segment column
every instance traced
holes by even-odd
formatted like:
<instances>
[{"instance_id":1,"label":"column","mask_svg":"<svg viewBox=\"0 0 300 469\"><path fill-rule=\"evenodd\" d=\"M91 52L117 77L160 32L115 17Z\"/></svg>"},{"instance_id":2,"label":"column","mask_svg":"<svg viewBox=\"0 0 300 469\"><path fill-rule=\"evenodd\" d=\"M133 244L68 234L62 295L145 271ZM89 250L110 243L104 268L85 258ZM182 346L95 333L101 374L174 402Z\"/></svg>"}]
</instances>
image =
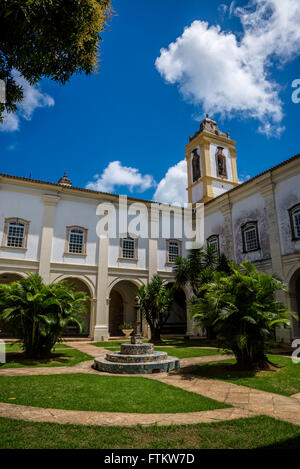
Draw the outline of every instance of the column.
<instances>
[{"instance_id":1,"label":"column","mask_svg":"<svg viewBox=\"0 0 300 469\"><path fill-rule=\"evenodd\" d=\"M201 155L202 171L201 178L205 178L203 180L203 198L205 201L215 197L214 196L212 185L212 182L210 178L211 177L212 177L211 165L210 156L210 142L204 141L204 143L200 144Z\"/></svg>"},{"instance_id":2,"label":"column","mask_svg":"<svg viewBox=\"0 0 300 469\"><path fill-rule=\"evenodd\" d=\"M94 340L99 341L103 341L108 340L109 336L108 327L109 306L109 302L107 296L108 265L108 260L109 238L105 236L101 237L100 235L99 239L98 260L97 283L97 287L96 289L97 293L96 304L96 318L94 332Z\"/></svg>"},{"instance_id":3,"label":"column","mask_svg":"<svg viewBox=\"0 0 300 469\"><path fill-rule=\"evenodd\" d=\"M149 215L149 219L148 221L150 225L150 229L148 231L149 235L148 244L148 281L150 281L153 276L157 274L158 264L158 247L159 225L159 212L158 208L156 204L151 204L151 209Z\"/></svg>"},{"instance_id":4,"label":"column","mask_svg":"<svg viewBox=\"0 0 300 469\"><path fill-rule=\"evenodd\" d=\"M283 272L280 237L277 217L274 194L274 183L273 183L270 175L268 174L264 179L262 183L258 186L261 193L264 198L265 204L265 211L268 229L269 240L271 257L272 259L272 268L273 274L277 274L283 280Z\"/></svg>"},{"instance_id":5,"label":"column","mask_svg":"<svg viewBox=\"0 0 300 469\"><path fill-rule=\"evenodd\" d=\"M233 261L235 260L234 247L233 238L232 217L232 205L230 201L229 196L227 201L220 209L224 217L224 233L226 245L226 253L225 253L229 260Z\"/></svg>"},{"instance_id":6,"label":"column","mask_svg":"<svg viewBox=\"0 0 300 469\"><path fill-rule=\"evenodd\" d=\"M56 206L59 200L59 196L45 194L41 197L43 198L44 206L43 224L42 229L41 241L40 256L39 273L42 278L44 282L48 284L50 281L50 269L51 257L52 245L54 226L55 214Z\"/></svg>"},{"instance_id":7,"label":"column","mask_svg":"<svg viewBox=\"0 0 300 469\"><path fill-rule=\"evenodd\" d=\"M282 280L284 280L284 275L282 261L281 244L278 223L274 193L274 189L275 185L272 181L272 175L270 174L265 175L264 179L258 183L258 187L264 198L265 204L265 211L267 223L271 257L272 265L272 273L277 275ZM275 293L275 298L279 301L287 305L287 299L285 291L279 291Z\"/></svg>"}]
</instances>

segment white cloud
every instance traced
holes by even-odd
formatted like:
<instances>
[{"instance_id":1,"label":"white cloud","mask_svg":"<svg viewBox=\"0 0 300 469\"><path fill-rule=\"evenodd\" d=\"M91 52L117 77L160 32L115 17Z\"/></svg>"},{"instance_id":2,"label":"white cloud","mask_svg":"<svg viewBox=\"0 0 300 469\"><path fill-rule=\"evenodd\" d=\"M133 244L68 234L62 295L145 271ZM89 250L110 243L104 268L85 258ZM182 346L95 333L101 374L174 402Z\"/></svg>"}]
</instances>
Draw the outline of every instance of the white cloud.
<instances>
[{"instance_id":1,"label":"white cloud","mask_svg":"<svg viewBox=\"0 0 300 469\"><path fill-rule=\"evenodd\" d=\"M131 192L135 189L142 192L152 187L155 187L156 184L152 176L147 174L143 175L135 168L123 166L120 161L114 161L109 163L101 175L95 175L94 177L95 181L89 182L86 186L88 189L106 192L114 192L116 187L123 186L127 186Z\"/></svg>"},{"instance_id":2,"label":"white cloud","mask_svg":"<svg viewBox=\"0 0 300 469\"><path fill-rule=\"evenodd\" d=\"M19 130L19 117L15 114L4 112L3 115L3 119L4 117L3 123L0 123L0 131L13 132Z\"/></svg>"},{"instance_id":3,"label":"white cloud","mask_svg":"<svg viewBox=\"0 0 300 469\"><path fill-rule=\"evenodd\" d=\"M207 22L195 21L166 49L161 49L160 55L156 60L156 67L166 81L173 84L177 83L184 98L194 104L203 106L205 112L230 116L252 117L260 121L259 131L269 136L279 136L284 129L281 123L283 116L283 106L279 96L280 88L270 77L270 71L276 60L283 64L299 55L300 41L300 0L251 0L246 8L236 8L233 1L230 6L230 13L234 13L240 18L243 28L243 34L240 41L235 34L222 31L220 26L209 26Z\"/></svg>"},{"instance_id":4,"label":"white cloud","mask_svg":"<svg viewBox=\"0 0 300 469\"><path fill-rule=\"evenodd\" d=\"M245 175L243 174L239 176L239 178L238 182L241 184L249 180L250 178L251 180L251 176L249 175Z\"/></svg>"},{"instance_id":5,"label":"white cloud","mask_svg":"<svg viewBox=\"0 0 300 469\"><path fill-rule=\"evenodd\" d=\"M164 178L160 181L154 194L153 199L158 202L170 204L174 205L175 203L182 205L187 201L187 193L186 189L187 185L187 165L185 160L182 160L173 167L169 168Z\"/></svg>"},{"instance_id":6,"label":"white cloud","mask_svg":"<svg viewBox=\"0 0 300 469\"><path fill-rule=\"evenodd\" d=\"M14 70L13 75L17 84L21 86L23 90L23 101L18 105L18 109L16 113L4 113L4 120L2 124L0 124L0 131L12 132L19 130L20 124L20 119L31 120L33 114L35 109L45 107L50 107L54 105L54 99L47 94L42 92L39 85L30 85L28 81L16 71Z\"/></svg>"}]
</instances>

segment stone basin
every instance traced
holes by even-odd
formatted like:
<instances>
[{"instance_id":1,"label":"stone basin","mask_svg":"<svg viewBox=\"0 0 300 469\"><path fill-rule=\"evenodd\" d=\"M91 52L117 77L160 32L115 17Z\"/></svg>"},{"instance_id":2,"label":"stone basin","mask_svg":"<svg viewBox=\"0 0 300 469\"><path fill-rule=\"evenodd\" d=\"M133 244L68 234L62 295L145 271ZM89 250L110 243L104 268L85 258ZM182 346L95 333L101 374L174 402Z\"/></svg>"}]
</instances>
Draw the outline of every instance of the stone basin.
<instances>
[{"instance_id":1,"label":"stone basin","mask_svg":"<svg viewBox=\"0 0 300 469\"><path fill-rule=\"evenodd\" d=\"M94 359L94 368L99 371L118 374L143 374L150 373L167 372L175 369L179 369L180 365L179 358L168 356L167 352L154 351L154 347L152 343L142 343L138 344L122 343L120 352L108 352L105 357L101 356Z\"/></svg>"}]
</instances>

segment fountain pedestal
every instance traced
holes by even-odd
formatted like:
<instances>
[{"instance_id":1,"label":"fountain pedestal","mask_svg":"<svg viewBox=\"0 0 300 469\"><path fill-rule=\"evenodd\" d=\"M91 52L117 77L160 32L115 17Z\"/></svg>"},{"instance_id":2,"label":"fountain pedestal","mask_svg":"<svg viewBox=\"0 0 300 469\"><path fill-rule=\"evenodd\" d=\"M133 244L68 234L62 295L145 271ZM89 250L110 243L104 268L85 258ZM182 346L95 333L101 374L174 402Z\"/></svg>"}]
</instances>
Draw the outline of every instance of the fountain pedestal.
<instances>
[{"instance_id":1,"label":"fountain pedestal","mask_svg":"<svg viewBox=\"0 0 300 469\"><path fill-rule=\"evenodd\" d=\"M121 345L121 352L108 352L105 357L97 357L94 361L94 368L100 371L111 373L124 374L139 374L163 372L167 372L175 369L179 369L180 363L178 358L169 356L166 352L162 352L154 351L154 347L152 343L125 343Z\"/></svg>"}]
</instances>

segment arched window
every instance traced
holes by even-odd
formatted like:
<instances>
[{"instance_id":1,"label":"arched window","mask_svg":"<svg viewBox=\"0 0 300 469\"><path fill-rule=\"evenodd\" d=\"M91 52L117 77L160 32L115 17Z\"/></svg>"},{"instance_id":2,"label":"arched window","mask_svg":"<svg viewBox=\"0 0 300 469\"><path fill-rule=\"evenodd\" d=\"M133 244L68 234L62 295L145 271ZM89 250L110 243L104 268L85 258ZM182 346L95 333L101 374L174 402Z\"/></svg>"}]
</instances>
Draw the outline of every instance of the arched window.
<instances>
[{"instance_id":1,"label":"arched window","mask_svg":"<svg viewBox=\"0 0 300 469\"><path fill-rule=\"evenodd\" d=\"M300 239L300 204L297 204L297 205L293 207L289 210L291 227L292 235L292 239L297 240L295 239Z\"/></svg>"},{"instance_id":2,"label":"arched window","mask_svg":"<svg viewBox=\"0 0 300 469\"><path fill-rule=\"evenodd\" d=\"M227 178L226 158L222 151L225 150L221 147L218 147L216 155L216 161L217 177L226 178Z\"/></svg>"},{"instance_id":3,"label":"arched window","mask_svg":"<svg viewBox=\"0 0 300 469\"><path fill-rule=\"evenodd\" d=\"M255 221L253 222L249 222L242 226L242 228L243 248L244 252L248 252L255 251L260 249L258 231L257 222Z\"/></svg>"},{"instance_id":4,"label":"arched window","mask_svg":"<svg viewBox=\"0 0 300 469\"><path fill-rule=\"evenodd\" d=\"M200 157L196 148L192 153L192 166L193 178L193 182L196 182L201 176L200 161Z\"/></svg>"},{"instance_id":5,"label":"arched window","mask_svg":"<svg viewBox=\"0 0 300 469\"><path fill-rule=\"evenodd\" d=\"M67 227L66 242L66 253L69 254L76 254L85 255L86 253L87 230L87 229L81 227L75 226L71 226L73 227Z\"/></svg>"},{"instance_id":6,"label":"arched window","mask_svg":"<svg viewBox=\"0 0 300 469\"><path fill-rule=\"evenodd\" d=\"M121 253L120 257L126 259L135 259L137 258L136 239L132 237L128 236L126 237L121 238Z\"/></svg>"},{"instance_id":7,"label":"arched window","mask_svg":"<svg viewBox=\"0 0 300 469\"><path fill-rule=\"evenodd\" d=\"M167 254L167 263L175 263L177 257L181 256L181 243L179 240L175 240L171 239L173 240L167 240L167 250L166 248Z\"/></svg>"},{"instance_id":8,"label":"arched window","mask_svg":"<svg viewBox=\"0 0 300 469\"><path fill-rule=\"evenodd\" d=\"M27 249L27 242L29 227L30 222L23 219L17 218L10 218L5 220L3 240L2 241L2 247L17 248Z\"/></svg>"},{"instance_id":9,"label":"arched window","mask_svg":"<svg viewBox=\"0 0 300 469\"><path fill-rule=\"evenodd\" d=\"M219 249L219 235L211 235L207 240L207 245L211 247L214 251L217 256L221 255L220 254Z\"/></svg>"}]
</instances>

